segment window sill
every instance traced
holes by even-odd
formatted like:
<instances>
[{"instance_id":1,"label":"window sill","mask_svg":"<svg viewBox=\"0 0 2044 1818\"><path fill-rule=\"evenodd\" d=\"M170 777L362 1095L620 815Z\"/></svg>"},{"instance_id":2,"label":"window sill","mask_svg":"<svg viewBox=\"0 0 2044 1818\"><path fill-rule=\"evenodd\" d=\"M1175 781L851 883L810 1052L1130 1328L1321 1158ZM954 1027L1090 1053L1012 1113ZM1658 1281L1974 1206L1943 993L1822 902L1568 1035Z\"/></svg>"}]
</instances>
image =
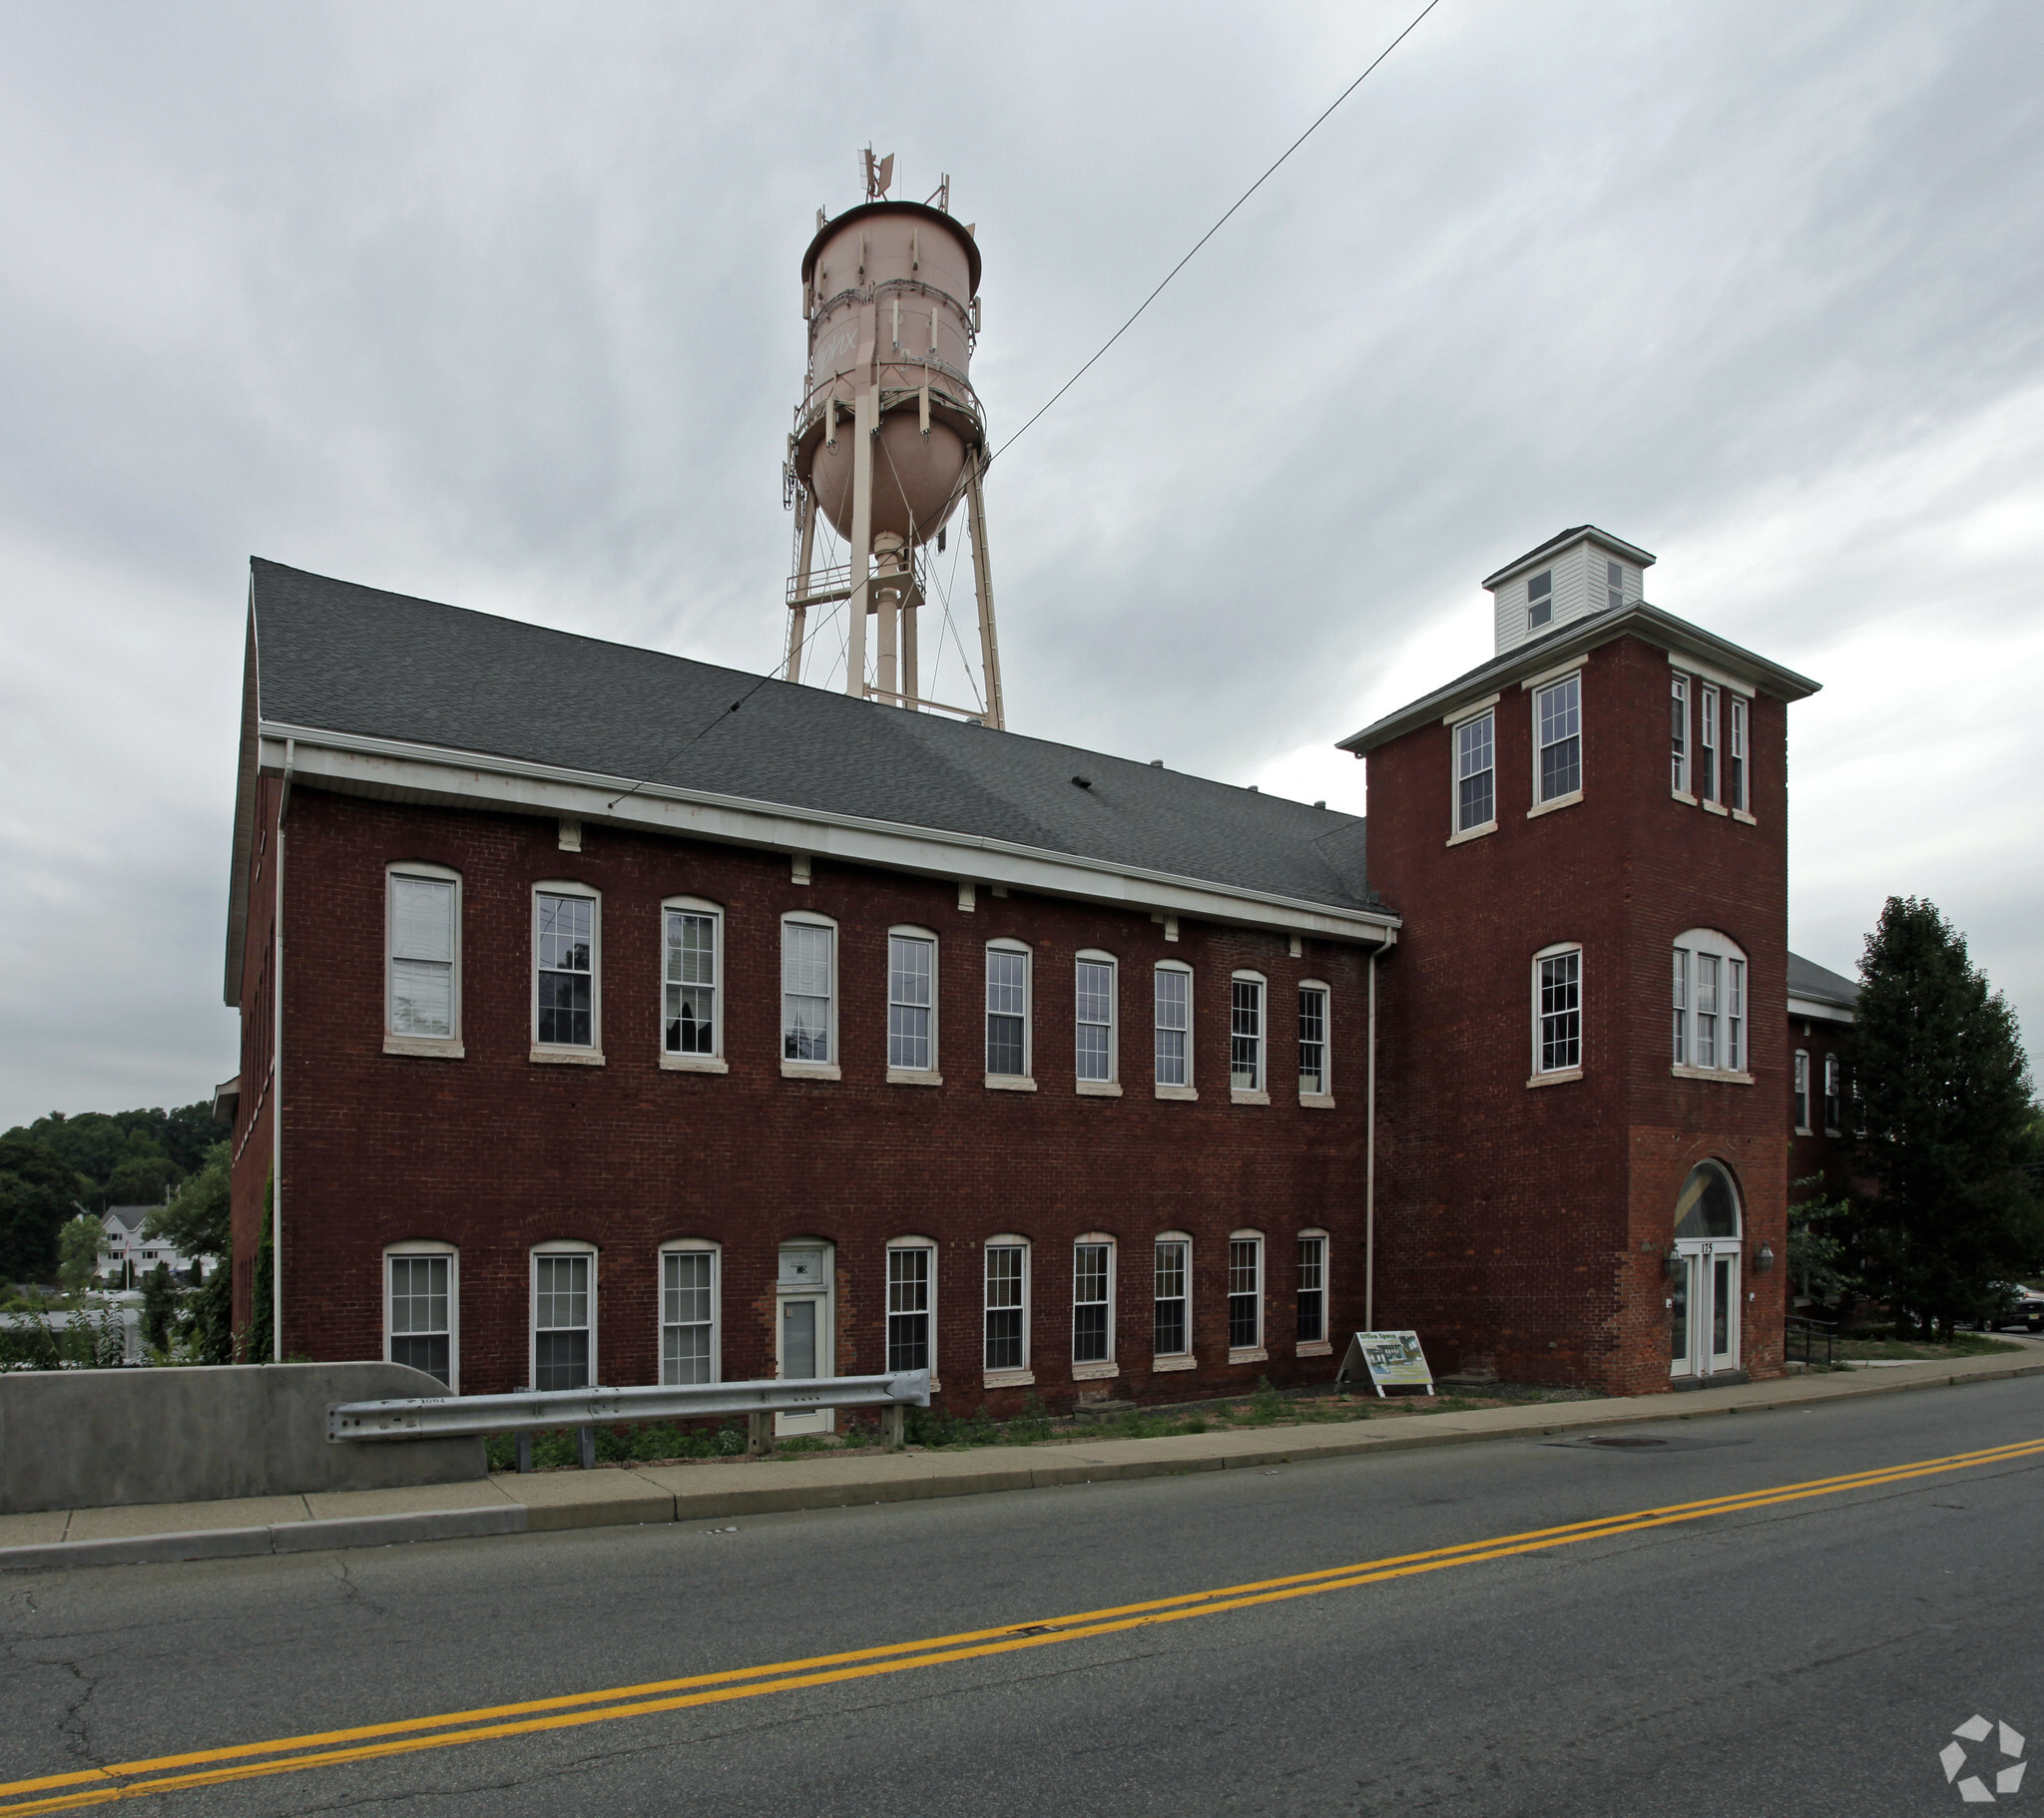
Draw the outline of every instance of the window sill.
<instances>
[{"instance_id":1,"label":"window sill","mask_svg":"<svg viewBox=\"0 0 2044 1818\"><path fill-rule=\"evenodd\" d=\"M918 1070L889 1068L885 1076L885 1083L891 1085L940 1087L944 1084L941 1074L930 1070Z\"/></svg>"},{"instance_id":2,"label":"window sill","mask_svg":"<svg viewBox=\"0 0 2044 1818\"><path fill-rule=\"evenodd\" d=\"M1036 1380L1031 1369L988 1371L983 1374L983 1389L993 1389L1032 1386Z\"/></svg>"},{"instance_id":3,"label":"window sill","mask_svg":"<svg viewBox=\"0 0 2044 1818\"><path fill-rule=\"evenodd\" d=\"M1118 1377L1120 1373L1118 1362L1110 1361L1103 1362L1074 1363L1071 1368L1071 1379L1076 1382L1083 1381L1109 1380Z\"/></svg>"},{"instance_id":4,"label":"window sill","mask_svg":"<svg viewBox=\"0 0 2044 1818\"><path fill-rule=\"evenodd\" d=\"M1156 1084L1153 1089L1155 1098L1159 1100L1170 1100L1192 1102L1198 1100L1199 1095L1197 1089L1187 1086Z\"/></svg>"},{"instance_id":5,"label":"window sill","mask_svg":"<svg viewBox=\"0 0 2044 1818\"><path fill-rule=\"evenodd\" d=\"M1712 813L1722 816L1728 816L1730 812L1723 804L1706 798L1700 804L1706 812Z\"/></svg>"},{"instance_id":6,"label":"window sill","mask_svg":"<svg viewBox=\"0 0 2044 1818\"><path fill-rule=\"evenodd\" d=\"M836 1081L841 1078L840 1068L834 1064L792 1061L783 1059L780 1064L780 1076L785 1079L802 1079Z\"/></svg>"},{"instance_id":7,"label":"window sill","mask_svg":"<svg viewBox=\"0 0 2044 1818\"><path fill-rule=\"evenodd\" d=\"M1798 1126L1792 1131L1792 1135L1799 1137L1806 1137L1811 1136L1815 1134L1813 1130L1807 1127Z\"/></svg>"},{"instance_id":8,"label":"window sill","mask_svg":"<svg viewBox=\"0 0 2044 1818\"><path fill-rule=\"evenodd\" d=\"M532 1045L529 1058L533 1063L579 1065L600 1067L605 1065L605 1057L599 1049L567 1049Z\"/></svg>"},{"instance_id":9,"label":"window sill","mask_svg":"<svg viewBox=\"0 0 2044 1818\"><path fill-rule=\"evenodd\" d=\"M1231 1088L1231 1102L1238 1105L1255 1105L1268 1106L1271 1102L1269 1092Z\"/></svg>"},{"instance_id":10,"label":"window sill","mask_svg":"<svg viewBox=\"0 0 2044 1818\"><path fill-rule=\"evenodd\" d=\"M1451 847L1495 833L1500 823L1494 818L1486 823L1456 833L1446 840L1445 845Z\"/></svg>"},{"instance_id":11,"label":"window sill","mask_svg":"<svg viewBox=\"0 0 2044 1818\"><path fill-rule=\"evenodd\" d=\"M1154 1357L1150 1366L1153 1373L1191 1370L1197 1368L1197 1358L1189 1353L1181 1355Z\"/></svg>"},{"instance_id":12,"label":"window sill","mask_svg":"<svg viewBox=\"0 0 2044 1818\"><path fill-rule=\"evenodd\" d=\"M1709 1082L1750 1086L1755 1084L1754 1076L1749 1073L1696 1067L1677 1064L1671 1067L1671 1077Z\"/></svg>"},{"instance_id":13,"label":"window sill","mask_svg":"<svg viewBox=\"0 0 2044 1818\"><path fill-rule=\"evenodd\" d=\"M1123 1096L1123 1089L1118 1083L1081 1080L1076 1083L1075 1092L1080 1096L1094 1096L1108 1098L1118 1098Z\"/></svg>"},{"instance_id":14,"label":"window sill","mask_svg":"<svg viewBox=\"0 0 2044 1818\"><path fill-rule=\"evenodd\" d=\"M383 1053L390 1055L457 1060L465 1058L464 1045L457 1039L437 1039L386 1035L383 1044Z\"/></svg>"},{"instance_id":15,"label":"window sill","mask_svg":"<svg viewBox=\"0 0 2044 1818\"><path fill-rule=\"evenodd\" d=\"M1691 806L1698 806L1698 798L1693 794L1687 791L1671 789L1671 797L1674 801Z\"/></svg>"},{"instance_id":16,"label":"window sill","mask_svg":"<svg viewBox=\"0 0 2044 1818\"><path fill-rule=\"evenodd\" d=\"M674 1055L664 1053L658 1062L661 1071L721 1075L729 1074L729 1063L722 1058L706 1056Z\"/></svg>"},{"instance_id":17,"label":"window sill","mask_svg":"<svg viewBox=\"0 0 2044 1818\"><path fill-rule=\"evenodd\" d=\"M1332 1346L1328 1340L1299 1342L1295 1347L1295 1355L1301 1357L1332 1356Z\"/></svg>"},{"instance_id":18,"label":"window sill","mask_svg":"<svg viewBox=\"0 0 2044 1818\"><path fill-rule=\"evenodd\" d=\"M1032 1078L1017 1076L998 1076L989 1074L984 1076L985 1087L989 1090L1035 1093L1038 1084Z\"/></svg>"},{"instance_id":19,"label":"window sill","mask_svg":"<svg viewBox=\"0 0 2044 1818\"><path fill-rule=\"evenodd\" d=\"M1537 803L1527 811L1527 818L1534 818L1561 809L1580 804L1583 799L1583 791L1579 789L1543 802Z\"/></svg>"},{"instance_id":20,"label":"window sill","mask_svg":"<svg viewBox=\"0 0 2044 1818\"><path fill-rule=\"evenodd\" d=\"M1231 1347L1228 1354L1228 1363L1234 1365L1268 1361L1268 1351L1263 1345L1252 1347Z\"/></svg>"},{"instance_id":21,"label":"window sill","mask_svg":"<svg viewBox=\"0 0 2044 1818\"><path fill-rule=\"evenodd\" d=\"M1584 1072L1580 1067L1536 1075L1528 1079L1527 1086L1531 1088L1549 1086L1557 1084L1581 1081L1584 1077Z\"/></svg>"},{"instance_id":22,"label":"window sill","mask_svg":"<svg viewBox=\"0 0 2044 1818\"><path fill-rule=\"evenodd\" d=\"M1731 810L1732 818L1744 824L1757 826L1758 822L1755 816L1741 809L1735 808Z\"/></svg>"},{"instance_id":23,"label":"window sill","mask_svg":"<svg viewBox=\"0 0 2044 1818\"><path fill-rule=\"evenodd\" d=\"M1834 1139L1842 1139L1843 1133L1837 1129L1825 1128L1821 1134L1825 1138Z\"/></svg>"},{"instance_id":24,"label":"window sill","mask_svg":"<svg viewBox=\"0 0 2044 1818\"><path fill-rule=\"evenodd\" d=\"M1336 1101L1331 1095L1322 1094L1308 1094L1303 1092L1298 1095L1298 1103L1301 1108L1310 1109L1335 1109Z\"/></svg>"}]
</instances>

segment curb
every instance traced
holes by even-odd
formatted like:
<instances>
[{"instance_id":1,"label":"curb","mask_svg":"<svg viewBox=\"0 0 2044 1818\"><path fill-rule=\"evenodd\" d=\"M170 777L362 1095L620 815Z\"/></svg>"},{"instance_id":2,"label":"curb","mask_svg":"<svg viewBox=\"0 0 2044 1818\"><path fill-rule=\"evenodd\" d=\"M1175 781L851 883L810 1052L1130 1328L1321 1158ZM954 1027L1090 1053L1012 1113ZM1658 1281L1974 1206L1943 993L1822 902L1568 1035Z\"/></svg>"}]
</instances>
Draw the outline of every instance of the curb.
<instances>
[{"instance_id":1,"label":"curb","mask_svg":"<svg viewBox=\"0 0 2044 1818\"><path fill-rule=\"evenodd\" d=\"M457 1511L434 1511L67 1543L0 1548L0 1571L28 1571L191 1561L372 1547L523 1532L527 1527L525 1507L516 1504Z\"/></svg>"}]
</instances>

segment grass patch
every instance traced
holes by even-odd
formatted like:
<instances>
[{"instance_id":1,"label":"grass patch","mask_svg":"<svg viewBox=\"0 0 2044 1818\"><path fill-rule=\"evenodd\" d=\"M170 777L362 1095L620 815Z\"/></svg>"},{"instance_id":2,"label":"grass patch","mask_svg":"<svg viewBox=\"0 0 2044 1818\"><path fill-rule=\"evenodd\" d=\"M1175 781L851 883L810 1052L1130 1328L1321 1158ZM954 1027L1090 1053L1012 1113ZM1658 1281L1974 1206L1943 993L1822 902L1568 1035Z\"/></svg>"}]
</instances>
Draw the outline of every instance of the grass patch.
<instances>
[{"instance_id":1,"label":"grass patch","mask_svg":"<svg viewBox=\"0 0 2044 1818\"><path fill-rule=\"evenodd\" d=\"M1836 1340L1834 1354L1840 1360L1904 1360L1943 1361L1974 1356L2022 1351L2027 1348L2018 1343L1972 1332L1959 1332L1948 1346L1912 1340L1900 1340L1888 1335L1843 1336Z\"/></svg>"}]
</instances>

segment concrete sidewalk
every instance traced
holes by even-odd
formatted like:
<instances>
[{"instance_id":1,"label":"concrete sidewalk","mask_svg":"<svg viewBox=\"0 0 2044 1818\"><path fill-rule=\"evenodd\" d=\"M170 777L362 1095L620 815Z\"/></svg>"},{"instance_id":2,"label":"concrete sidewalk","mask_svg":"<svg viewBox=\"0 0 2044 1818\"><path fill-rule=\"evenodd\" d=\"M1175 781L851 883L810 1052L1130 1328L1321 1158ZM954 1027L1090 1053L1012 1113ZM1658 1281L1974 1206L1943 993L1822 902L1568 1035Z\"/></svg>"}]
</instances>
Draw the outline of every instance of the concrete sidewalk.
<instances>
[{"instance_id":1,"label":"concrete sidewalk","mask_svg":"<svg viewBox=\"0 0 2044 1818\"><path fill-rule=\"evenodd\" d=\"M30 1570L309 1551L623 1524L687 1522L1270 1465L1779 1409L2044 1374L2044 1358L2003 1354L1655 1396L1570 1402L1147 1439L1106 1439L952 1452L797 1456L748 1461L498 1475L470 1483L177 1505L148 1505L0 1516L0 1570Z\"/></svg>"}]
</instances>

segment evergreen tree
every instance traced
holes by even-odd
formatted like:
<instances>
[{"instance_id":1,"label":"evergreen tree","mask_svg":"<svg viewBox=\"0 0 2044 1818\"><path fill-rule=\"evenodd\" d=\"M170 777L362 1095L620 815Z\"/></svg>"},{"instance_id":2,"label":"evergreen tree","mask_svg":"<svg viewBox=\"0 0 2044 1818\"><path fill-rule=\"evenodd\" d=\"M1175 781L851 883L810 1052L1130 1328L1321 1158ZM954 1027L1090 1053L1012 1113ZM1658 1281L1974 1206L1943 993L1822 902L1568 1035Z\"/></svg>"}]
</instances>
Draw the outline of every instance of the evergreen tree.
<instances>
[{"instance_id":1,"label":"evergreen tree","mask_svg":"<svg viewBox=\"0 0 2044 1818\"><path fill-rule=\"evenodd\" d=\"M1899 1311L1950 1329L1989 1310L1989 1283L2033 1270L2044 1253L2044 1215L2024 1169L2032 1108L2028 1070L2011 1010L1969 960L1964 939L1927 900L1889 898L1866 944L1849 1053L1857 1169L1876 1189L1861 1205L1859 1240L1869 1287Z\"/></svg>"},{"instance_id":2,"label":"evergreen tree","mask_svg":"<svg viewBox=\"0 0 2044 1818\"><path fill-rule=\"evenodd\" d=\"M168 1349L181 1298L167 1263L159 1262L142 1280L143 1301L140 1320L142 1336L152 1350L160 1352Z\"/></svg>"},{"instance_id":3,"label":"evergreen tree","mask_svg":"<svg viewBox=\"0 0 2044 1818\"><path fill-rule=\"evenodd\" d=\"M0 1283L55 1280L58 1265L57 1240L59 1229L75 1209L73 1202L83 1183L74 1171L39 1144L12 1135L0 1138Z\"/></svg>"}]
</instances>

